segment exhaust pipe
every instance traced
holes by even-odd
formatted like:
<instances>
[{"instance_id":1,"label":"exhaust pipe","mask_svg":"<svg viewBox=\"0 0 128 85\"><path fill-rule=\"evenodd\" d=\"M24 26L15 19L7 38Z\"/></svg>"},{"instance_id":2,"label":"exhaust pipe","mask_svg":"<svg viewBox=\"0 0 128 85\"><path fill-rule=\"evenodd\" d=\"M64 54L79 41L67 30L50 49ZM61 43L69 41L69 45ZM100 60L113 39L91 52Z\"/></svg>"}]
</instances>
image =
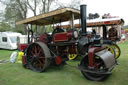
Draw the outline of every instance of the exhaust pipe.
<instances>
[{"instance_id":1,"label":"exhaust pipe","mask_svg":"<svg viewBox=\"0 0 128 85\"><path fill-rule=\"evenodd\" d=\"M82 35L86 35L87 30L86 27L86 5L81 5L80 8L80 12L81 22L82 34Z\"/></svg>"}]
</instances>

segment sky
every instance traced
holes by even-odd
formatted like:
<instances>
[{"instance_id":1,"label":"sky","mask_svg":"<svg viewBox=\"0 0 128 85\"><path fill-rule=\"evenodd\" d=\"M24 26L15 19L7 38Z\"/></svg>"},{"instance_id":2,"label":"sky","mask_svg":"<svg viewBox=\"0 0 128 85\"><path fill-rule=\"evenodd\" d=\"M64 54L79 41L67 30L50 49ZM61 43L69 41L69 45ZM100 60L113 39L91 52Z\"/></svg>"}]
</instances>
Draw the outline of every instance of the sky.
<instances>
[{"instance_id":1,"label":"sky","mask_svg":"<svg viewBox=\"0 0 128 85\"><path fill-rule=\"evenodd\" d=\"M127 4L128 6L128 1L126 0L82 0L84 1L80 4L86 4L87 6L87 13L100 13L98 14L103 15L105 13L109 13L113 16L119 16L119 17L124 19L125 20L125 24L128 24L128 12L127 7L128 9Z\"/></svg>"},{"instance_id":2,"label":"sky","mask_svg":"<svg viewBox=\"0 0 128 85\"><path fill-rule=\"evenodd\" d=\"M128 24L128 12L127 7L128 9L127 4L128 6L127 0L82 0L81 4L86 4L87 6L87 14L90 13L99 13L101 16L106 13L106 14L109 13L113 16L119 16L119 17L124 19L125 20L125 24ZM65 4L67 4L72 0L58 0L61 2ZM0 10L2 9L4 8L1 8L5 6L1 6L0 9Z\"/></svg>"},{"instance_id":3,"label":"sky","mask_svg":"<svg viewBox=\"0 0 128 85\"><path fill-rule=\"evenodd\" d=\"M127 4L128 6L128 1L126 0L82 0L81 4L86 4L87 6L87 14L90 13L97 13L101 15L101 16L106 13L106 14L109 13L111 14L109 15L115 16L119 16L119 17L124 19L125 20L125 24L128 24L128 12L127 7L128 9ZM67 2L67 4L72 0L58 0L66 4Z\"/></svg>"}]
</instances>

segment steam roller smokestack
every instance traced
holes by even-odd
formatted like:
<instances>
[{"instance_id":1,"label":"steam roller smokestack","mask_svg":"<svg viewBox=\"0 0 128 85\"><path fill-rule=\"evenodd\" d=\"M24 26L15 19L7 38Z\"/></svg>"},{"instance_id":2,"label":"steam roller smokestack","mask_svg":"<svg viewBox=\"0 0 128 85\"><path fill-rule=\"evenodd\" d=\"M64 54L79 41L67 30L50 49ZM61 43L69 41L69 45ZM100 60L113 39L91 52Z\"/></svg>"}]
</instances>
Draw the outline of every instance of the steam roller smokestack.
<instances>
[{"instance_id":1,"label":"steam roller smokestack","mask_svg":"<svg viewBox=\"0 0 128 85\"><path fill-rule=\"evenodd\" d=\"M81 22L82 34L82 35L86 35L87 30L86 27L86 5L80 5L80 12Z\"/></svg>"}]
</instances>

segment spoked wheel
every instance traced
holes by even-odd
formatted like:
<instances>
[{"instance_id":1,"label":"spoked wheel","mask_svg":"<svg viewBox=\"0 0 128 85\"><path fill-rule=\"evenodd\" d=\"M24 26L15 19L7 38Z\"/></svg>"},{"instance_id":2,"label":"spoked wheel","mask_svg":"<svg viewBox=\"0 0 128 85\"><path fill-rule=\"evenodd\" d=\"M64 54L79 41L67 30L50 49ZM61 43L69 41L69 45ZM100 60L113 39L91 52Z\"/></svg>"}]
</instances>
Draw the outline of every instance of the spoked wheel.
<instances>
[{"instance_id":1,"label":"spoked wheel","mask_svg":"<svg viewBox=\"0 0 128 85\"><path fill-rule=\"evenodd\" d=\"M74 60L79 56L76 54L69 54L68 57L69 60Z\"/></svg>"},{"instance_id":2,"label":"spoked wheel","mask_svg":"<svg viewBox=\"0 0 128 85\"><path fill-rule=\"evenodd\" d=\"M90 79L88 80L99 81L103 80L108 77L109 74L104 74L96 73L98 70L98 72L102 72L102 73L107 71L106 67L102 60L99 58L101 57L95 56L95 68L94 69L90 69L90 71L90 72L88 71L87 71L81 70L81 71L85 78ZM81 60L80 65L81 66L87 69L88 70L89 70L89 66L87 65L89 64L88 61L88 56L85 57ZM91 72L91 71L93 71L95 72Z\"/></svg>"},{"instance_id":3,"label":"spoked wheel","mask_svg":"<svg viewBox=\"0 0 128 85\"><path fill-rule=\"evenodd\" d=\"M30 44L27 50L27 59L29 68L33 70L33 71L40 72L44 71L50 64L50 60L49 60L51 56L48 48L44 43L40 42L34 42L36 43L32 43L31 46Z\"/></svg>"},{"instance_id":4,"label":"spoked wheel","mask_svg":"<svg viewBox=\"0 0 128 85\"><path fill-rule=\"evenodd\" d=\"M115 50L111 45L105 44L105 46L106 50L110 51L112 53L115 58L116 58L116 54Z\"/></svg>"},{"instance_id":5,"label":"spoked wheel","mask_svg":"<svg viewBox=\"0 0 128 85\"><path fill-rule=\"evenodd\" d=\"M118 45L116 44L115 44L110 45L114 48L116 55L115 57L116 59L119 58L119 57L121 53L121 51Z\"/></svg>"}]
</instances>

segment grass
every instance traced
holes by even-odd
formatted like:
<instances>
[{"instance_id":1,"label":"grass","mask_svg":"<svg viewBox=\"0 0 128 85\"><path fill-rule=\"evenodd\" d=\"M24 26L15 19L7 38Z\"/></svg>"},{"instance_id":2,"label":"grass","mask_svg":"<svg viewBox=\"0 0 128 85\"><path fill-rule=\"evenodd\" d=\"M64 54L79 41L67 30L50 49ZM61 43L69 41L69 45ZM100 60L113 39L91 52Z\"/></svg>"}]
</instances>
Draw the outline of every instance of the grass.
<instances>
[{"instance_id":1,"label":"grass","mask_svg":"<svg viewBox=\"0 0 128 85\"><path fill-rule=\"evenodd\" d=\"M13 51L5 50L0 49L0 60L4 60L9 59L9 57Z\"/></svg>"},{"instance_id":2,"label":"grass","mask_svg":"<svg viewBox=\"0 0 128 85\"><path fill-rule=\"evenodd\" d=\"M121 65L117 65L114 69L112 75L108 77L109 78L104 81L100 82L92 81L90 81L84 78L80 71L74 67L75 65L76 67L79 62L80 61L69 61L68 63L69 65L65 65L64 67L52 67L46 70L48 71L41 73L37 73L27 69L24 69L20 63L8 63L0 64L0 85L127 85L128 83L128 41L124 42L119 44L122 52L120 58L118 60L120 64ZM0 50L0 60L7 59L9 59L9 55L10 55L12 51L2 50Z\"/></svg>"}]
</instances>

